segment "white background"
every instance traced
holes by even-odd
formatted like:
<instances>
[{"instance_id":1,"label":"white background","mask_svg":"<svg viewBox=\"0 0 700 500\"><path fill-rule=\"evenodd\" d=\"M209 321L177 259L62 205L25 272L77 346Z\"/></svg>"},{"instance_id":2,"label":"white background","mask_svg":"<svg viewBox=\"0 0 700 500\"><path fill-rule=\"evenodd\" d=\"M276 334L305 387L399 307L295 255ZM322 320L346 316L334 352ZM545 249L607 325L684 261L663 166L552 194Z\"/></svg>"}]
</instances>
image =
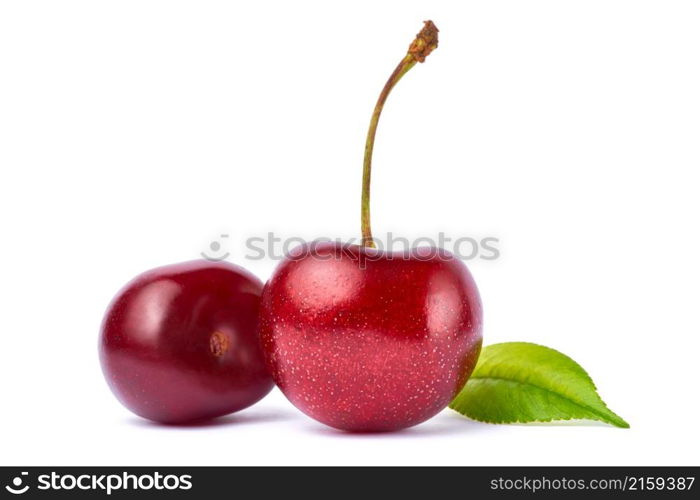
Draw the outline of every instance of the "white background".
<instances>
[{"instance_id":1,"label":"white background","mask_svg":"<svg viewBox=\"0 0 700 500\"><path fill-rule=\"evenodd\" d=\"M258 1L23 1L0 3L0 464L181 464L691 464L698 465L698 375L700 272L699 186L700 152L700 4L695 1L592 0L580 1ZM441 47L403 79L389 100L379 129L373 183L373 227L405 236L447 234L499 237L500 260L469 262L485 303L485 343L522 340L545 344L569 354L588 370L611 408L632 423L628 431L600 425L495 426L471 422L449 411L416 428L390 435L358 436L332 431L300 414L276 391L254 407L204 427L178 429L154 425L129 414L110 393L101 375L96 352L98 325L111 296L131 277L155 266L196 258L219 234L228 233L231 258L266 280L276 262L242 260L244 238L275 231L284 236L358 236L362 152L367 123L379 90L423 22L430 17L440 27Z\"/></svg>"}]
</instances>

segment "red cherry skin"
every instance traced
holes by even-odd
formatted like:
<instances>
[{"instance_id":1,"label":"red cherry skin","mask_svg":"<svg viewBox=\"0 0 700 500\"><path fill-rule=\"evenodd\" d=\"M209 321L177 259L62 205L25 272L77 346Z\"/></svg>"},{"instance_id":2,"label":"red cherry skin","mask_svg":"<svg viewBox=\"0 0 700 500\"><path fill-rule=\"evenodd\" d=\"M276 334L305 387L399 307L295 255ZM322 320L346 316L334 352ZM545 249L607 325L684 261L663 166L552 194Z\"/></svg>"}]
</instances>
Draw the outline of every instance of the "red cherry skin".
<instances>
[{"instance_id":1,"label":"red cherry skin","mask_svg":"<svg viewBox=\"0 0 700 500\"><path fill-rule=\"evenodd\" d=\"M316 420L338 429L361 432L392 431L415 425L432 417L446 407L465 384L476 363L482 343L482 307L477 288L466 266L446 250L433 248L412 250L410 254L385 252L365 247L319 242L303 245L283 260L264 289L261 310L261 338L267 362L278 386L296 407Z\"/></svg>"},{"instance_id":2,"label":"red cherry skin","mask_svg":"<svg viewBox=\"0 0 700 500\"><path fill-rule=\"evenodd\" d=\"M139 275L121 290L108 308L102 324L99 342L99 353L103 372L112 391L124 405L139 416L162 423L181 424L222 416L250 406L265 396L274 385L266 369L257 331L262 282L240 267L224 262L210 262L202 260L161 267Z\"/></svg>"}]
</instances>

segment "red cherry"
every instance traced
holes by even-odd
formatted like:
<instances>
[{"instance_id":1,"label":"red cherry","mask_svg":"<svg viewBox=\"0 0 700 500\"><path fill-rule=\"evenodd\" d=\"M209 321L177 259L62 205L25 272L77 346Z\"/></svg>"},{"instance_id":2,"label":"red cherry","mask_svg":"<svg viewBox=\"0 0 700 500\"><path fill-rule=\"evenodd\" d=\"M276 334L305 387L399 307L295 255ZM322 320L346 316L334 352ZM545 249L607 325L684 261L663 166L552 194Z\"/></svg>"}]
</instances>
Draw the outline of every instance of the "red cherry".
<instances>
[{"instance_id":1,"label":"red cherry","mask_svg":"<svg viewBox=\"0 0 700 500\"><path fill-rule=\"evenodd\" d=\"M240 267L222 262L195 261L158 268L141 274L120 291L108 308L102 324L99 347L102 369L112 391L125 406L138 415L161 423L178 424L221 416L250 406L265 396L274 385L266 369L257 331L262 282Z\"/></svg>"},{"instance_id":2,"label":"red cherry","mask_svg":"<svg viewBox=\"0 0 700 500\"><path fill-rule=\"evenodd\" d=\"M365 150L361 205L363 247L327 243L304 246L281 263L264 289L261 313L261 336L266 357L276 382L293 404L313 418L336 428L353 431L381 431L396 430L420 423L444 409L465 384L477 361L482 341L482 308L477 288L465 265L446 251L432 248L415 250L406 255L375 250L370 225L369 199L372 152L379 118L387 97L394 86L416 63L421 62L437 47L437 29L431 21L427 21L390 77L380 95L370 122Z\"/></svg>"},{"instance_id":3,"label":"red cherry","mask_svg":"<svg viewBox=\"0 0 700 500\"><path fill-rule=\"evenodd\" d=\"M426 420L445 408L461 389L474 368L481 346L482 309L476 285L464 264L444 250L426 249L406 255L353 246L326 243L312 244L300 248L282 262L264 289L262 303L261 337L267 360L276 383L291 402L308 415L329 426L352 431L390 431L412 426Z\"/></svg>"}]
</instances>

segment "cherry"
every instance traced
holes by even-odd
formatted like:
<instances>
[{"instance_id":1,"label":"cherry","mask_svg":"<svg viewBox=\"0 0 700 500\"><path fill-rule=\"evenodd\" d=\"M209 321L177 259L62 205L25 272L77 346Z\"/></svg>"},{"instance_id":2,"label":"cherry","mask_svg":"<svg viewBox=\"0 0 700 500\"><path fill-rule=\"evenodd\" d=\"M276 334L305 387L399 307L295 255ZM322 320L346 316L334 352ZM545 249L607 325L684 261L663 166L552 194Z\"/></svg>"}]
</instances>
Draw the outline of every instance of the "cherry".
<instances>
[{"instance_id":1,"label":"cherry","mask_svg":"<svg viewBox=\"0 0 700 500\"><path fill-rule=\"evenodd\" d=\"M145 418L168 424L181 424L225 415L250 406L265 396L274 385L266 369L257 331L262 282L242 268L223 262L209 262L202 260L161 267L139 275L121 290L108 308L103 321L99 343L101 365L109 386L120 401L133 412Z\"/></svg>"},{"instance_id":2,"label":"cherry","mask_svg":"<svg viewBox=\"0 0 700 500\"><path fill-rule=\"evenodd\" d=\"M362 211L363 245L344 245L337 243L310 243L296 249L281 262L264 288L261 309L261 337L266 358L274 379L287 398L298 408L313 418L330 426L349 431L390 431L412 426L428 419L444 409L465 384L477 361L482 341L482 308L477 288L466 266L447 251L435 248L417 249L401 254L376 249L369 223L369 193L372 150L379 117L388 94L403 75L437 46L437 28L428 20L383 89L371 119L364 157Z\"/></svg>"}]
</instances>

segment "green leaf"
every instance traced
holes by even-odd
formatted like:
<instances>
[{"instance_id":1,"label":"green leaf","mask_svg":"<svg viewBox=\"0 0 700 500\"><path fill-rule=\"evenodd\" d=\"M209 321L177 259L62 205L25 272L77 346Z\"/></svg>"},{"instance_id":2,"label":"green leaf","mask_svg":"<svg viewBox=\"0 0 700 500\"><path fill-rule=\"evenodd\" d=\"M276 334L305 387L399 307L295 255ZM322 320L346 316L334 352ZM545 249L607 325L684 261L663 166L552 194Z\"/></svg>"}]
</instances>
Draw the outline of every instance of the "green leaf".
<instances>
[{"instance_id":1,"label":"green leaf","mask_svg":"<svg viewBox=\"0 0 700 500\"><path fill-rule=\"evenodd\" d=\"M483 349L476 367L467 384L449 406L453 409L474 420L491 423L512 423L547 422L555 420L585 419L605 422L618 427L628 428L629 424L609 409L598 395L594 383L582 367L567 356L555 350L536 344L521 342L507 342L488 346Z\"/></svg>"}]
</instances>

